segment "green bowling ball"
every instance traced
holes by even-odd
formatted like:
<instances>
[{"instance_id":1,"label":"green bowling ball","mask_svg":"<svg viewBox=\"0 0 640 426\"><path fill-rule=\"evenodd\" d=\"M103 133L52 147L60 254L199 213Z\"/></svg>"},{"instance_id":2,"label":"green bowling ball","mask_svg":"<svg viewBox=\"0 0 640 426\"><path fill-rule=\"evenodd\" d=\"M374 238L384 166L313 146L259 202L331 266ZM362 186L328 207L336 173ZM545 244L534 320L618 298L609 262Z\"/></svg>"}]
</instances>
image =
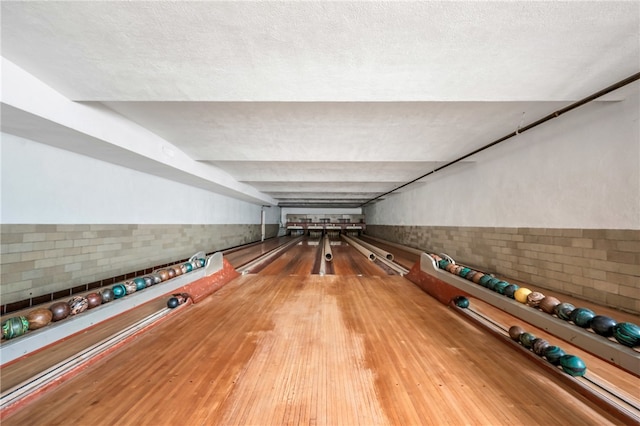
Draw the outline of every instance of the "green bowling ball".
<instances>
[{"instance_id":1,"label":"green bowling ball","mask_svg":"<svg viewBox=\"0 0 640 426\"><path fill-rule=\"evenodd\" d=\"M5 339L12 339L24 335L29 329L29 323L28 319L24 316L15 316L17 317L12 317L3 322L1 327L2 331L2 337Z\"/></svg>"}]
</instances>

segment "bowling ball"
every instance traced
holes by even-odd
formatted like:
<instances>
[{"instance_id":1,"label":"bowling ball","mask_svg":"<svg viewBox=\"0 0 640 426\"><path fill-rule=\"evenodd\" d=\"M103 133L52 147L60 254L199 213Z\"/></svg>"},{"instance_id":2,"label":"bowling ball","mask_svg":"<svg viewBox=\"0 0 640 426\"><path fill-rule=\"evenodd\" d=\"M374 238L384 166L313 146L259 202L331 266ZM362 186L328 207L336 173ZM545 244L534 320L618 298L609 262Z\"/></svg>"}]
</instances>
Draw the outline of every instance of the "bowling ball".
<instances>
[{"instance_id":1,"label":"bowling ball","mask_svg":"<svg viewBox=\"0 0 640 426\"><path fill-rule=\"evenodd\" d=\"M193 270L193 266L190 262L182 265L186 271L186 273L191 272Z\"/></svg>"},{"instance_id":2,"label":"bowling ball","mask_svg":"<svg viewBox=\"0 0 640 426\"><path fill-rule=\"evenodd\" d=\"M477 274L478 274L478 272L474 270L471 270L465 277L465 279L472 281L473 281L473 277Z\"/></svg>"},{"instance_id":3,"label":"bowling ball","mask_svg":"<svg viewBox=\"0 0 640 426\"><path fill-rule=\"evenodd\" d=\"M458 275L460 270L463 268L462 266L458 265L454 265L450 272L455 275Z\"/></svg>"},{"instance_id":4,"label":"bowling ball","mask_svg":"<svg viewBox=\"0 0 640 426\"><path fill-rule=\"evenodd\" d=\"M544 356L546 350L550 345L550 343L546 340L541 338L537 338L533 343L532 348L534 353L541 357Z\"/></svg>"},{"instance_id":5,"label":"bowling ball","mask_svg":"<svg viewBox=\"0 0 640 426\"><path fill-rule=\"evenodd\" d=\"M166 273L167 272L169 278L167 279L171 279L175 277L176 275L176 273L174 269L170 267L166 269Z\"/></svg>"},{"instance_id":6,"label":"bowling ball","mask_svg":"<svg viewBox=\"0 0 640 426\"><path fill-rule=\"evenodd\" d=\"M547 360L551 363L554 364L558 364L559 361L562 356L566 355L564 351L559 347L555 346L548 346L545 350L544 355Z\"/></svg>"},{"instance_id":7,"label":"bowling ball","mask_svg":"<svg viewBox=\"0 0 640 426\"><path fill-rule=\"evenodd\" d=\"M154 282L154 284L158 284L162 282L163 280L160 274L156 272L154 273L153 273L149 276L152 278Z\"/></svg>"},{"instance_id":8,"label":"bowling ball","mask_svg":"<svg viewBox=\"0 0 640 426\"><path fill-rule=\"evenodd\" d=\"M113 301L115 297L114 292L111 288L104 288L100 290L100 294L102 299L102 304L107 303Z\"/></svg>"},{"instance_id":9,"label":"bowling ball","mask_svg":"<svg viewBox=\"0 0 640 426\"><path fill-rule=\"evenodd\" d=\"M485 275L479 279L478 284L484 287L486 287L488 286L488 282L494 278L489 275Z\"/></svg>"},{"instance_id":10,"label":"bowling ball","mask_svg":"<svg viewBox=\"0 0 640 426\"><path fill-rule=\"evenodd\" d=\"M570 317L571 312L575 309L575 306L570 303L566 302L562 302L555 307L554 311L558 318L568 321Z\"/></svg>"},{"instance_id":11,"label":"bowling ball","mask_svg":"<svg viewBox=\"0 0 640 426\"><path fill-rule=\"evenodd\" d=\"M485 274L481 272L477 272L472 278L472 281L477 284L478 284L481 279L485 276Z\"/></svg>"},{"instance_id":12,"label":"bowling ball","mask_svg":"<svg viewBox=\"0 0 640 426\"><path fill-rule=\"evenodd\" d=\"M438 267L441 269L445 269L446 271L447 266L451 264L450 263L448 260L442 259L438 261Z\"/></svg>"},{"instance_id":13,"label":"bowling ball","mask_svg":"<svg viewBox=\"0 0 640 426\"><path fill-rule=\"evenodd\" d=\"M56 302L49 307L52 313L52 321L55 322L63 319L69 316L70 312L70 306L65 302Z\"/></svg>"},{"instance_id":14,"label":"bowling ball","mask_svg":"<svg viewBox=\"0 0 640 426\"><path fill-rule=\"evenodd\" d=\"M529 349L532 348L533 343L536 338L536 336L530 333L526 332L525 332L520 335L519 339L521 344L525 347Z\"/></svg>"},{"instance_id":15,"label":"bowling ball","mask_svg":"<svg viewBox=\"0 0 640 426\"><path fill-rule=\"evenodd\" d=\"M88 309L91 309L102 304L102 297L100 294L96 293L91 293L86 295L86 298L88 302Z\"/></svg>"},{"instance_id":16,"label":"bowling ball","mask_svg":"<svg viewBox=\"0 0 640 426\"><path fill-rule=\"evenodd\" d=\"M174 271L176 276L179 276L183 274L184 272L182 265L175 265L172 267Z\"/></svg>"},{"instance_id":17,"label":"bowling ball","mask_svg":"<svg viewBox=\"0 0 640 426\"><path fill-rule=\"evenodd\" d=\"M522 327L515 325L510 327L508 332L511 339L515 341L519 342L520 337L525 331Z\"/></svg>"},{"instance_id":18,"label":"bowling ball","mask_svg":"<svg viewBox=\"0 0 640 426\"><path fill-rule=\"evenodd\" d=\"M574 355L564 355L560 357L559 363L563 370L563 371L572 376L584 376L587 368L583 360L578 357Z\"/></svg>"},{"instance_id":19,"label":"bowling ball","mask_svg":"<svg viewBox=\"0 0 640 426\"><path fill-rule=\"evenodd\" d=\"M533 291L525 287L520 287L519 289L515 291L514 295L514 299L520 303L526 304L527 300L527 296Z\"/></svg>"},{"instance_id":20,"label":"bowling ball","mask_svg":"<svg viewBox=\"0 0 640 426\"><path fill-rule=\"evenodd\" d=\"M190 262L190 263L192 267L192 270L198 269L200 266L199 262L197 259Z\"/></svg>"},{"instance_id":21,"label":"bowling ball","mask_svg":"<svg viewBox=\"0 0 640 426\"><path fill-rule=\"evenodd\" d=\"M498 282L500 282L500 279L493 277L487 281L486 284L486 288L490 289L488 290L493 290Z\"/></svg>"},{"instance_id":22,"label":"bowling ball","mask_svg":"<svg viewBox=\"0 0 640 426\"><path fill-rule=\"evenodd\" d=\"M160 276L160 277L162 281L165 281L171 278L170 277L168 270L162 269L155 272Z\"/></svg>"},{"instance_id":23,"label":"bowling ball","mask_svg":"<svg viewBox=\"0 0 640 426\"><path fill-rule=\"evenodd\" d=\"M75 315L84 312L88 309L88 301L86 297L80 296L75 296L67 302L70 308L70 315Z\"/></svg>"},{"instance_id":24,"label":"bowling ball","mask_svg":"<svg viewBox=\"0 0 640 426\"><path fill-rule=\"evenodd\" d=\"M204 258L199 258L198 261L199 261L200 267L204 267L206 263L206 259Z\"/></svg>"},{"instance_id":25,"label":"bowling ball","mask_svg":"<svg viewBox=\"0 0 640 426\"><path fill-rule=\"evenodd\" d=\"M21 336L26 333L29 329L29 322L25 316L17 316L15 317L11 317L2 323L1 330L2 328L2 337L5 339L10 339Z\"/></svg>"},{"instance_id":26,"label":"bowling ball","mask_svg":"<svg viewBox=\"0 0 640 426\"><path fill-rule=\"evenodd\" d=\"M503 293L506 296L513 299L514 298L515 290L516 292L519 288L519 286L515 284L509 284L508 286L504 288Z\"/></svg>"},{"instance_id":27,"label":"bowling ball","mask_svg":"<svg viewBox=\"0 0 640 426\"><path fill-rule=\"evenodd\" d=\"M35 330L43 327L47 325L51 322L53 315L50 309L42 308L38 308L31 311L26 315L29 325L29 330Z\"/></svg>"},{"instance_id":28,"label":"bowling ball","mask_svg":"<svg viewBox=\"0 0 640 426\"><path fill-rule=\"evenodd\" d=\"M526 304L531 307L538 307L541 301L546 297L542 293L535 291L532 292L527 295L527 297Z\"/></svg>"},{"instance_id":29,"label":"bowling ball","mask_svg":"<svg viewBox=\"0 0 640 426\"><path fill-rule=\"evenodd\" d=\"M638 325L628 322L624 322L618 323L613 327L613 335L616 340L620 343L626 346L632 347L640 345L640 328Z\"/></svg>"},{"instance_id":30,"label":"bowling ball","mask_svg":"<svg viewBox=\"0 0 640 426\"><path fill-rule=\"evenodd\" d=\"M123 297L126 296L127 292L126 287L122 284L117 284L112 287L112 291L114 295L114 299L118 299Z\"/></svg>"},{"instance_id":31,"label":"bowling ball","mask_svg":"<svg viewBox=\"0 0 640 426\"><path fill-rule=\"evenodd\" d=\"M154 278L151 276L145 276L141 278L144 280L145 286L145 287L149 287L155 284L156 284Z\"/></svg>"},{"instance_id":32,"label":"bowling ball","mask_svg":"<svg viewBox=\"0 0 640 426\"><path fill-rule=\"evenodd\" d=\"M560 300L552 296L546 296L540 303L538 307L544 312L548 314L553 314L554 312L555 307L561 303Z\"/></svg>"},{"instance_id":33,"label":"bowling ball","mask_svg":"<svg viewBox=\"0 0 640 426\"><path fill-rule=\"evenodd\" d=\"M133 282L134 282L136 287L136 291L140 291L145 289L147 286L146 282L145 281L142 277L137 277L139 278L134 278Z\"/></svg>"},{"instance_id":34,"label":"bowling ball","mask_svg":"<svg viewBox=\"0 0 640 426\"><path fill-rule=\"evenodd\" d=\"M168 299L167 303L167 307L171 309L175 308L175 307L179 306L179 302L177 298L176 297L172 297Z\"/></svg>"},{"instance_id":35,"label":"bowling ball","mask_svg":"<svg viewBox=\"0 0 640 426\"><path fill-rule=\"evenodd\" d=\"M570 320L576 325L583 328L589 328L591 320L595 317L595 313L589 309L580 307L573 310L570 315Z\"/></svg>"},{"instance_id":36,"label":"bowling ball","mask_svg":"<svg viewBox=\"0 0 640 426\"><path fill-rule=\"evenodd\" d=\"M121 284L125 287L126 293L127 295L131 294L137 291L137 286L134 280L128 280L124 282Z\"/></svg>"},{"instance_id":37,"label":"bowling ball","mask_svg":"<svg viewBox=\"0 0 640 426\"><path fill-rule=\"evenodd\" d=\"M439 255L430 253L429 255L435 260L438 261L442 260L442 259Z\"/></svg>"},{"instance_id":38,"label":"bowling ball","mask_svg":"<svg viewBox=\"0 0 640 426\"><path fill-rule=\"evenodd\" d=\"M496 292L500 294L504 294L505 289L509 286L509 283L505 281L498 281L500 282L496 283L493 289Z\"/></svg>"},{"instance_id":39,"label":"bowling ball","mask_svg":"<svg viewBox=\"0 0 640 426\"><path fill-rule=\"evenodd\" d=\"M598 315L591 320L590 326L593 331L597 334L605 337L609 337L613 336L613 329L617 322L615 319L606 316Z\"/></svg>"},{"instance_id":40,"label":"bowling ball","mask_svg":"<svg viewBox=\"0 0 640 426\"><path fill-rule=\"evenodd\" d=\"M460 307L461 308L468 308L469 306L469 301L466 297L462 296L456 296L453 300L456 306Z\"/></svg>"},{"instance_id":41,"label":"bowling ball","mask_svg":"<svg viewBox=\"0 0 640 426\"><path fill-rule=\"evenodd\" d=\"M458 275L463 278L465 278L470 271L471 273L471 269L466 267L463 267L458 271Z\"/></svg>"}]
</instances>

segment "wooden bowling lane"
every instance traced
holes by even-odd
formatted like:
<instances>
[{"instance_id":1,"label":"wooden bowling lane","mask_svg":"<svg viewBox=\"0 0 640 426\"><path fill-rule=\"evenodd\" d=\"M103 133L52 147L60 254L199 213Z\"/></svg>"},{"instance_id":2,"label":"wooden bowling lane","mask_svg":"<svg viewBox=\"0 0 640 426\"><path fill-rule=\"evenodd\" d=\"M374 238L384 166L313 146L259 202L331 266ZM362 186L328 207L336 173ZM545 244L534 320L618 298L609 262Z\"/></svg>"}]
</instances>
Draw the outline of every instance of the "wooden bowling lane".
<instances>
[{"instance_id":1,"label":"wooden bowling lane","mask_svg":"<svg viewBox=\"0 0 640 426\"><path fill-rule=\"evenodd\" d=\"M369 260L355 249L344 242L343 240L337 243L332 241L332 246L333 258L332 262L335 275L351 275L374 276L388 276L387 272L373 262Z\"/></svg>"},{"instance_id":2,"label":"wooden bowling lane","mask_svg":"<svg viewBox=\"0 0 640 426\"><path fill-rule=\"evenodd\" d=\"M358 237L368 243L373 245L394 255L394 262L397 263L407 269L411 269L420 259L420 256L414 253L409 252L402 250L397 247L385 244L381 242L372 239L368 239L366 235L365 235Z\"/></svg>"},{"instance_id":3,"label":"wooden bowling lane","mask_svg":"<svg viewBox=\"0 0 640 426\"><path fill-rule=\"evenodd\" d=\"M291 240L292 237L286 236L268 239L263 242L259 243L250 244L244 247L242 246L223 251L223 255L228 262L235 268L237 268L248 263L253 260L286 243Z\"/></svg>"},{"instance_id":4,"label":"wooden bowling lane","mask_svg":"<svg viewBox=\"0 0 640 426\"><path fill-rule=\"evenodd\" d=\"M239 277L203 301L189 307L171 321L160 324L127 347L91 367L17 413L2 420L3 426L17 425L66 424L170 425L174 424L267 425L292 424L320 425L515 424L613 424L615 420L557 381L544 369L508 348L495 337L470 324L452 309L443 305L400 276L314 275L275 275L258 274Z\"/></svg>"},{"instance_id":5,"label":"wooden bowling lane","mask_svg":"<svg viewBox=\"0 0 640 426\"><path fill-rule=\"evenodd\" d=\"M313 268L316 260L319 248L319 244L318 239L313 239L305 238L297 244L286 251L263 268L257 268L251 272L267 275L307 275L311 274Z\"/></svg>"}]
</instances>

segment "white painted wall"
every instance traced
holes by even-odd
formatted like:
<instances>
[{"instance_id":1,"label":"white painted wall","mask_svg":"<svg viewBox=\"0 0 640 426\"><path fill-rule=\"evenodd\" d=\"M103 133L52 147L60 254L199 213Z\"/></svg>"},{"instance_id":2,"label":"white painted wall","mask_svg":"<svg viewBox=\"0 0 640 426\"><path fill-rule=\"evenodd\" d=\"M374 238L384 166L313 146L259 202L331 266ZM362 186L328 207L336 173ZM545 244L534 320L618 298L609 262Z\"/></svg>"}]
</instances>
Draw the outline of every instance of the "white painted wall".
<instances>
[{"instance_id":1,"label":"white painted wall","mask_svg":"<svg viewBox=\"0 0 640 426\"><path fill-rule=\"evenodd\" d=\"M593 102L472 157L473 165L454 166L428 178L425 184L365 208L367 224L396 225L575 228L640 229L640 150L639 109L640 87L636 81L626 100L617 102ZM505 129L505 135L514 129Z\"/></svg>"},{"instance_id":2,"label":"white painted wall","mask_svg":"<svg viewBox=\"0 0 640 426\"><path fill-rule=\"evenodd\" d=\"M261 224L261 206L249 203L71 152L5 133L1 133L1 222L7 224L23 223L50 224ZM267 224L278 223L280 216L279 207L266 208Z\"/></svg>"}]
</instances>

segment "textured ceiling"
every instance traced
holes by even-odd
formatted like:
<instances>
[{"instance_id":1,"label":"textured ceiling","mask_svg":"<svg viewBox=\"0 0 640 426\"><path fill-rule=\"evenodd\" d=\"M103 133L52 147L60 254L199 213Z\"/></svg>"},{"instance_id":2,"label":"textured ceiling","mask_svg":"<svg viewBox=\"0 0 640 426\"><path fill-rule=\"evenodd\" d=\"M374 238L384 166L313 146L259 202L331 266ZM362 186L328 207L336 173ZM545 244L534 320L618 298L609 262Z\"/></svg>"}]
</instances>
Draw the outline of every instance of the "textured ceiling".
<instances>
[{"instance_id":1,"label":"textured ceiling","mask_svg":"<svg viewBox=\"0 0 640 426\"><path fill-rule=\"evenodd\" d=\"M100 103L163 138L203 165L221 170L288 206L355 206L432 170L436 167L638 71L640 60L640 2L432 2L2 2L2 56L74 101Z\"/></svg>"}]
</instances>

